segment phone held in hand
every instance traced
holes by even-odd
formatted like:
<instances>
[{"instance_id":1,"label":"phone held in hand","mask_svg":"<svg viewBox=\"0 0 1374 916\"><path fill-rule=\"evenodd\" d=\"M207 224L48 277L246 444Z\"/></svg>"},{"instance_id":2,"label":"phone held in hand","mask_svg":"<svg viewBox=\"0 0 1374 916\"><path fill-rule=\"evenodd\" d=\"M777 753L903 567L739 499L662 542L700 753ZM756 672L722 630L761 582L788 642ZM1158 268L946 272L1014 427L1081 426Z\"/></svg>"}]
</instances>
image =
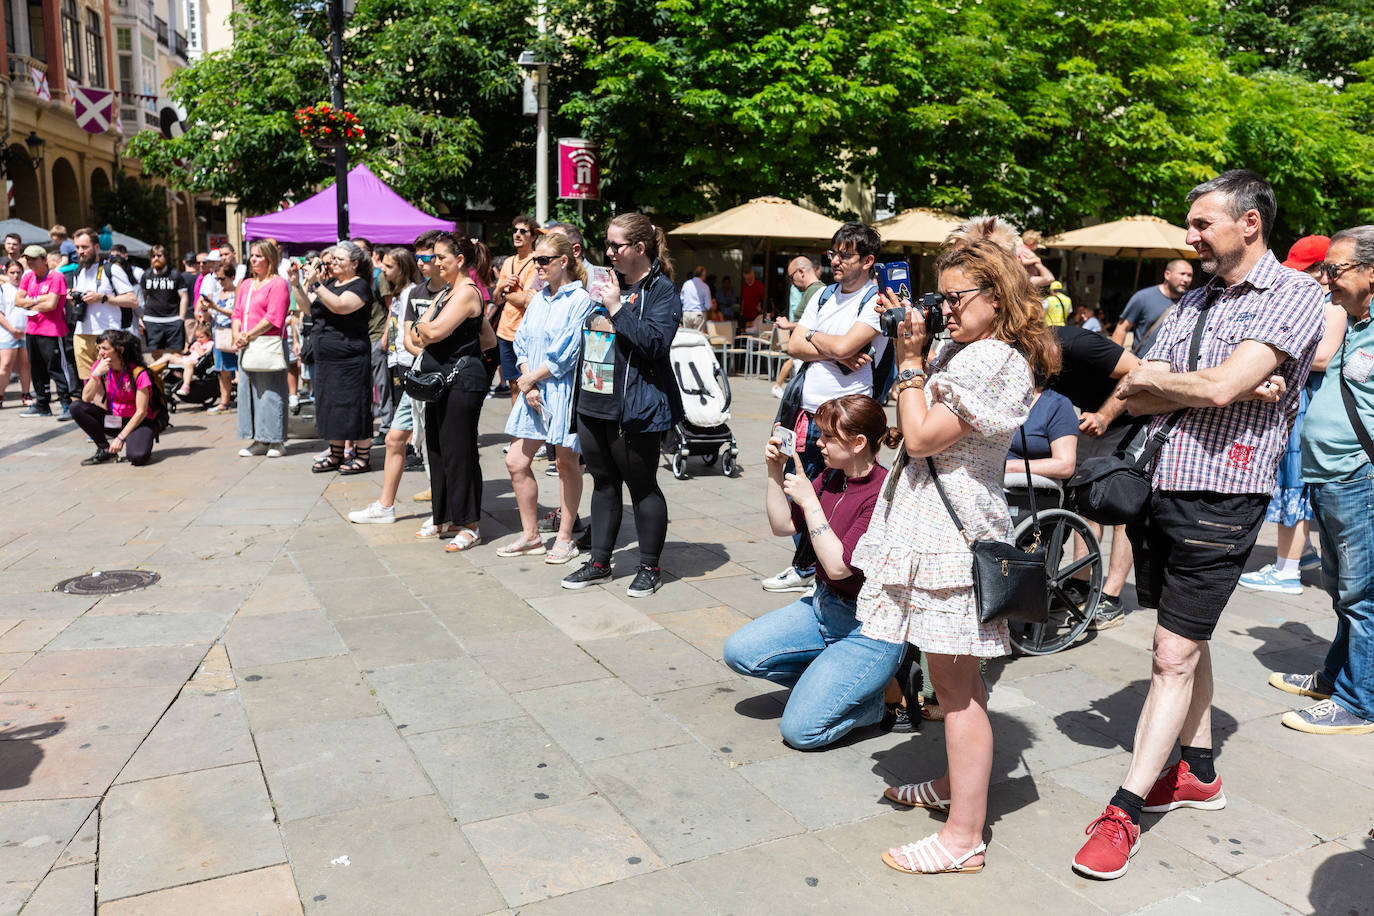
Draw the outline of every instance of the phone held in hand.
<instances>
[{"instance_id":1,"label":"phone held in hand","mask_svg":"<svg viewBox=\"0 0 1374 916\"><path fill-rule=\"evenodd\" d=\"M910 269L907 261L895 261L877 264L879 291L892 290L898 302L909 302L913 299L910 278Z\"/></svg>"},{"instance_id":2,"label":"phone held in hand","mask_svg":"<svg viewBox=\"0 0 1374 916\"><path fill-rule=\"evenodd\" d=\"M791 457L795 456L796 432L793 430L785 428L779 424L775 424L771 437L780 440L778 447L778 452L783 455Z\"/></svg>"},{"instance_id":3,"label":"phone held in hand","mask_svg":"<svg viewBox=\"0 0 1374 916\"><path fill-rule=\"evenodd\" d=\"M602 302L604 290L609 284L612 278L612 273L609 268L592 265L588 269L588 279L587 290L591 299L596 302Z\"/></svg>"}]
</instances>

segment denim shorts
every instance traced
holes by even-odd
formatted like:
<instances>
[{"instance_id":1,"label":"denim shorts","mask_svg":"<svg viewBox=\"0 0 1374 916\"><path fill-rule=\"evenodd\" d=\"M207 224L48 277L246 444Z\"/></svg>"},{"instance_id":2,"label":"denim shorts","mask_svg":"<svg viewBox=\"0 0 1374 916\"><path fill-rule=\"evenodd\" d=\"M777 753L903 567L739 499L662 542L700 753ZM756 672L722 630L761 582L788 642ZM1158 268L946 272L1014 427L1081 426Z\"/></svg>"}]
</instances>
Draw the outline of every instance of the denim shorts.
<instances>
[{"instance_id":1,"label":"denim shorts","mask_svg":"<svg viewBox=\"0 0 1374 916\"><path fill-rule=\"evenodd\" d=\"M502 377L504 382L508 385L514 384L520 375L519 369L516 359L513 342L498 338L498 344Z\"/></svg>"},{"instance_id":2,"label":"denim shorts","mask_svg":"<svg viewBox=\"0 0 1374 916\"><path fill-rule=\"evenodd\" d=\"M214 350L215 362L215 369L218 371L236 371L238 367L237 364L237 352L222 351L217 349Z\"/></svg>"},{"instance_id":3,"label":"denim shorts","mask_svg":"<svg viewBox=\"0 0 1374 916\"><path fill-rule=\"evenodd\" d=\"M8 341L0 342L0 350L15 349L20 349L25 347L23 340L12 340ZM4 382L9 383L7 378Z\"/></svg>"},{"instance_id":4,"label":"denim shorts","mask_svg":"<svg viewBox=\"0 0 1374 916\"><path fill-rule=\"evenodd\" d=\"M406 431L414 431L414 403L408 394L401 392L391 423L391 428Z\"/></svg>"}]
</instances>

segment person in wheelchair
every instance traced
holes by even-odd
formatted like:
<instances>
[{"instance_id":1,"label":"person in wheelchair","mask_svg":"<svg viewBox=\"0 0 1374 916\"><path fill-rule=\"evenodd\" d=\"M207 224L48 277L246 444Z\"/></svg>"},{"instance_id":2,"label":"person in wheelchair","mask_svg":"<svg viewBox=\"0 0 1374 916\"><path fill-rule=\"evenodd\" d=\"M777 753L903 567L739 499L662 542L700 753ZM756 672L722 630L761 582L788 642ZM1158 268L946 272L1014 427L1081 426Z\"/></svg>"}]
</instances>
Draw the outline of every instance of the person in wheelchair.
<instances>
[{"instance_id":1,"label":"person in wheelchair","mask_svg":"<svg viewBox=\"0 0 1374 916\"><path fill-rule=\"evenodd\" d=\"M1023 495L1027 485L1036 486L1037 508L1059 508L1062 504L1062 489L1059 485L1074 474L1077 457L1078 418L1070 399L1055 391L1045 388L1043 379L1037 379L1034 395L1035 399L1022 429L1024 439L1020 433L1013 436L1006 461L1005 482L1013 523L1017 522L1029 512L1029 500ZM1023 458L1028 460L1032 481L1026 481L1026 463Z\"/></svg>"}]
</instances>

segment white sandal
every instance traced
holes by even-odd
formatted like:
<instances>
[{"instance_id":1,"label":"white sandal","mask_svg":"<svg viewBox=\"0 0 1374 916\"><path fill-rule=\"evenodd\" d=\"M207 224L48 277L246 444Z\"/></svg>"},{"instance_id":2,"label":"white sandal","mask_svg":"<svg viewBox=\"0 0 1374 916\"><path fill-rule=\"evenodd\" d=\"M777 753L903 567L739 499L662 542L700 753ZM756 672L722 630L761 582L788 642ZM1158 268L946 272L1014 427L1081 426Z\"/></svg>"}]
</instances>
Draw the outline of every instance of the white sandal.
<instances>
[{"instance_id":1,"label":"white sandal","mask_svg":"<svg viewBox=\"0 0 1374 916\"><path fill-rule=\"evenodd\" d=\"M919 841L890 849L882 854L882 861L892 868L906 874L920 875L939 874L969 874L981 872L985 863L969 866L962 864L972 857L986 852L986 844L982 843L956 859L943 845L935 833Z\"/></svg>"},{"instance_id":2,"label":"white sandal","mask_svg":"<svg viewBox=\"0 0 1374 916\"><path fill-rule=\"evenodd\" d=\"M478 529L461 527L445 547L445 552L459 552L467 550L475 546L481 542L481 536Z\"/></svg>"},{"instance_id":3,"label":"white sandal","mask_svg":"<svg viewBox=\"0 0 1374 916\"><path fill-rule=\"evenodd\" d=\"M920 807L942 812L949 813L950 799L940 799L934 788L934 780L918 784L909 784L887 788L883 794L885 799L906 807Z\"/></svg>"},{"instance_id":4,"label":"white sandal","mask_svg":"<svg viewBox=\"0 0 1374 916\"><path fill-rule=\"evenodd\" d=\"M512 558L520 556L534 556L546 554L546 548L542 540L537 538L532 541L526 541L523 537L500 548L496 552L498 557L507 558Z\"/></svg>"}]
</instances>

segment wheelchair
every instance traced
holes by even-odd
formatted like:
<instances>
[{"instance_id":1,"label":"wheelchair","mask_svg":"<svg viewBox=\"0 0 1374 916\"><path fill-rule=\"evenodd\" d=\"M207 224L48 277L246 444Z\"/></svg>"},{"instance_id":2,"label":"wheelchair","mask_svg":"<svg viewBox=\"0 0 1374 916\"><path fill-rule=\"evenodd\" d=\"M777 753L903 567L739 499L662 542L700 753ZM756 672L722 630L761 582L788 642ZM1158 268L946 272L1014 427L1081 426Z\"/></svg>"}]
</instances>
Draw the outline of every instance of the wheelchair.
<instances>
[{"instance_id":1,"label":"wheelchair","mask_svg":"<svg viewBox=\"0 0 1374 916\"><path fill-rule=\"evenodd\" d=\"M1013 644L1020 652L1031 655L1046 655L1056 653L1073 644L1087 629L1093 618L1102 594L1105 565L1100 544L1086 520L1068 509L1062 482L1050 478L1020 473L1005 475L1004 490L1014 528L1011 540L1019 547L1029 547L1034 539L1030 507L1032 489L1042 536L1042 545L1047 553L1047 579L1049 594L1049 621L1044 624L1010 623L1010 634ZM1081 603L1066 587L1076 577L1087 596ZM1075 535L1086 547L1086 554L1074 560Z\"/></svg>"}]
</instances>

